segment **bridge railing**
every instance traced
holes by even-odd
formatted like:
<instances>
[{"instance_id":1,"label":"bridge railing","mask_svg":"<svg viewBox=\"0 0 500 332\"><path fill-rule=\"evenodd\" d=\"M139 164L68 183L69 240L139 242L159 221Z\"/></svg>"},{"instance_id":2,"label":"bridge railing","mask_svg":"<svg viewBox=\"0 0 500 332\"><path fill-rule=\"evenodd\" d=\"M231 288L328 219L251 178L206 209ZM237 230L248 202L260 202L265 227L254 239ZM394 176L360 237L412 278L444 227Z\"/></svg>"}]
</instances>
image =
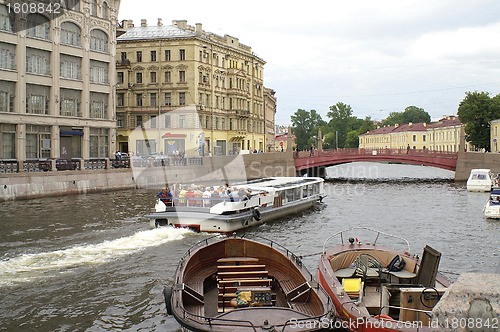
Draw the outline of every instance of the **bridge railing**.
<instances>
[{"instance_id":1,"label":"bridge railing","mask_svg":"<svg viewBox=\"0 0 500 332\"><path fill-rule=\"evenodd\" d=\"M310 158L331 157L354 156L402 156L406 155L411 156L419 156L451 158L456 159L458 155L458 152L453 152L422 149L382 149L367 149L348 148L344 149L323 150L321 151L315 150L314 152L308 151L303 151L295 152L294 158Z\"/></svg>"}]
</instances>

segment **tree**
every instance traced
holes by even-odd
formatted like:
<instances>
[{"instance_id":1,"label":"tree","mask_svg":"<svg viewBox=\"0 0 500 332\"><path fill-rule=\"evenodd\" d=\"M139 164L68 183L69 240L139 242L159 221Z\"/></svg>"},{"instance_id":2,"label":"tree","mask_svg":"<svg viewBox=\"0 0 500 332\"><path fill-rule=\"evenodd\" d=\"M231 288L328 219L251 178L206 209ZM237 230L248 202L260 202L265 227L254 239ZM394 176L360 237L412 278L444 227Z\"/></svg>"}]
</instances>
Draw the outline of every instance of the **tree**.
<instances>
[{"instance_id":1,"label":"tree","mask_svg":"<svg viewBox=\"0 0 500 332\"><path fill-rule=\"evenodd\" d=\"M429 114L421 108L414 106L407 106L403 112L391 112L387 118L382 121L382 125L387 125L392 126L396 124L411 123L409 122L416 123L420 123L424 122L427 123L431 122L431 118Z\"/></svg>"},{"instance_id":2,"label":"tree","mask_svg":"<svg viewBox=\"0 0 500 332\"><path fill-rule=\"evenodd\" d=\"M321 115L314 110L308 112L302 109L299 109L291 116L292 126L296 139L297 149L301 150L305 150L309 149L311 145L316 145L313 138L317 136L319 127L325 124L321 117Z\"/></svg>"},{"instance_id":3,"label":"tree","mask_svg":"<svg viewBox=\"0 0 500 332\"><path fill-rule=\"evenodd\" d=\"M462 124L464 124L465 135L465 139L478 148L483 148L490 152L490 121L496 119L500 118L500 94L493 98L490 97L488 92L467 92L464 100L460 102L457 113Z\"/></svg>"},{"instance_id":4,"label":"tree","mask_svg":"<svg viewBox=\"0 0 500 332\"><path fill-rule=\"evenodd\" d=\"M345 147L345 143L347 138L347 133L353 129L355 124L356 118L352 116L352 109L350 105L345 104L339 101L336 105L330 106L330 111L326 114L330 119L328 126L328 131L329 135L325 136L325 140L329 146L337 147L341 148ZM338 140L338 146L336 145Z\"/></svg>"}]
</instances>

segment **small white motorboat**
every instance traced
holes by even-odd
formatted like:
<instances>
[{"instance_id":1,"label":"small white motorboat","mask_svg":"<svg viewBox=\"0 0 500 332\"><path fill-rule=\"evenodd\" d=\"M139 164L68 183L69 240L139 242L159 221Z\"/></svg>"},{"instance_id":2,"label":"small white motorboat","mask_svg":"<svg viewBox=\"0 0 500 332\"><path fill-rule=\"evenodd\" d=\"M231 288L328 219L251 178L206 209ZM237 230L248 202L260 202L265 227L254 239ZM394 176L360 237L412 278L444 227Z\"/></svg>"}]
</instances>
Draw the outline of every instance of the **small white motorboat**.
<instances>
[{"instance_id":1,"label":"small white motorboat","mask_svg":"<svg viewBox=\"0 0 500 332\"><path fill-rule=\"evenodd\" d=\"M500 189L496 188L497 189L493 189L486 204L484 208L484 214L486 218L499 219L500 219Z\"/></svg>"},{"instance_id":2,"label":"small white motorboat","mask_svg":"<svg viewBox=\"0 0 500 332\"><path fill-rule=\"evenodd\" d=\"M470 191L488 192L492 190L493 184L493 176L490 169L472 169L469 177L467 181L467 190Z\"/></svg>"}]
</instances>

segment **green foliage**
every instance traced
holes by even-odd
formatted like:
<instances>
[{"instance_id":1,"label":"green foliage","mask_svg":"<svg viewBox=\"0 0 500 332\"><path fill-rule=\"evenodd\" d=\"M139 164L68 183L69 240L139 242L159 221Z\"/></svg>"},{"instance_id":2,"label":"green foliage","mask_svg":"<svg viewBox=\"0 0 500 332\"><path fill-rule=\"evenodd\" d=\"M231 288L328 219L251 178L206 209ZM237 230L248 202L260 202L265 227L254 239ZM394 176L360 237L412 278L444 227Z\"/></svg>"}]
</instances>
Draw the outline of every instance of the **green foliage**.
<instances>
[{"instance_id":1,"label":"green foliage","mask_svg":"<svg viewBox=\"0 0 500 332\"><path fill-rule=\"evenodd\" d=\"M489 121L500 118L500 95L498 95L493 98L490 97L488 92L476 92L467 92L464 100L460 102L457 113L461 122L464 124L465 135L465 139L478 148L484 148L488 151L490 151L490 126Z\"/></svg>"},{"instance_id":2,"label":"green foliage","mask_svg":"<svg viewBox=\"0 0 500 332\"><path fill-rule=\"evenodd\" d=\"M321 119L321 115L314 110L308 112L302 109L298 109L291 117L293 131L296 137L296 141L297 149L301 150L305 150L309 149L312 144L316 147L315 137L317 137L318 129L326 123Z\"/></svg>"},{"instance_id":3,"label":"green foliage","mask_svg":"<svg viewBox=\"0 0 500 332\"><path fill-rule=\"evenodd\" d=\"M387 125L392 126L396 124L411 123L409 122L416 123L420 123L424 122L428 123L432 121L430 115L421 108L414 106L407 106L403 112L391 112L387 118L381 122L382 125Z\"/></svg>"}]
</instances>

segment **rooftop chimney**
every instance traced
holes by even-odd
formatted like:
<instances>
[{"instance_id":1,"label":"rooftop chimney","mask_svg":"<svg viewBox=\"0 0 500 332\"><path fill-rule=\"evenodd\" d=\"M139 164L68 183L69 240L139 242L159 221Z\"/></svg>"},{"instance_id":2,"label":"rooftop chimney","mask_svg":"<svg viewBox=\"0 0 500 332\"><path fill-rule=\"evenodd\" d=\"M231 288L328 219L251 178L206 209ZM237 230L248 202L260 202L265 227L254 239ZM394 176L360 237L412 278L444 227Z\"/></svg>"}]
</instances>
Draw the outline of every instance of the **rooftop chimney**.
<instances>
[{"instance_id":1,"label":"rooftop chimney","mask_svg":"<svg viewBox=\"0 0 500 332\"><path fill-rule=\"evenodd\" d=\"M158 18L157 26L163 26L162 19L160 18Z\"/></svg>"},{"instance_id":2,"label":"rooftop chimney","mask_svg":"<svg viewBox=\"0 0 500 332\"><path fill-rule=\"evenodd\" d=\"M147 20L145 19L141 19L141 27L147 27Z\"/></svg>"},{"instance_id":3,"label":"rooftop chimney","mask_svg":"<svg viewBox=\"0 0 500 332\"><path fill-rule=\"evenodd\" d=\"M173 20L172 23L174 25L181 29L186 30L187 28L187 20Z\"/></svg>"},{"instance_id":4,"label":"rooftop chimney","mask_svg":"<svg viewBox=\"0 0 500 332\"><path fill-rule=\"evenodd\" d=\"M195 24L196 28L196 34L201 34L202 32L202 25L201 23L197 23Z\"/></svg>"}]
</instances>

